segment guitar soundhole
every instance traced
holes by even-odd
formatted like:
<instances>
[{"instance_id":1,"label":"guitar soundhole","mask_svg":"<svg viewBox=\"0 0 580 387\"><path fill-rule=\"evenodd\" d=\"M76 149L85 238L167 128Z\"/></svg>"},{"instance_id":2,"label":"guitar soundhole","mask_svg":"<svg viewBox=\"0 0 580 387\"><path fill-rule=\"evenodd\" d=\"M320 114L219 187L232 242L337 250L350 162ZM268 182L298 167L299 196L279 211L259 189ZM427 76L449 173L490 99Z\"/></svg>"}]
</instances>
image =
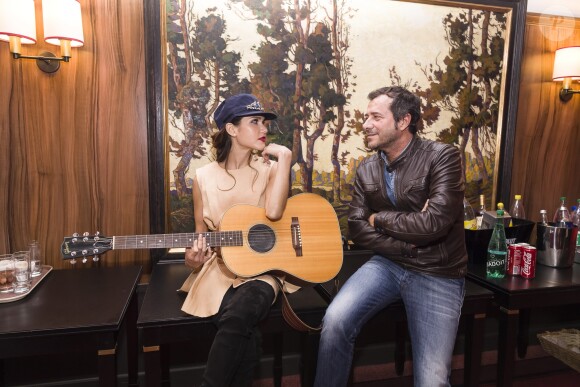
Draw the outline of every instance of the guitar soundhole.
<instances>
[{"instance_id":1,"label":"guitar soundhole","mask_svg":"<svg viewBox=\"0 0 580 387\"><path fill-rule=\"evenodd\" d=\"M250 228L248 235L248 242L250 247L255 251L259 253L265 253L269 251L273 248L275 241L275 234L273 230L269 227L263 224L259 224Z\"/></svg>"}]
</instances>

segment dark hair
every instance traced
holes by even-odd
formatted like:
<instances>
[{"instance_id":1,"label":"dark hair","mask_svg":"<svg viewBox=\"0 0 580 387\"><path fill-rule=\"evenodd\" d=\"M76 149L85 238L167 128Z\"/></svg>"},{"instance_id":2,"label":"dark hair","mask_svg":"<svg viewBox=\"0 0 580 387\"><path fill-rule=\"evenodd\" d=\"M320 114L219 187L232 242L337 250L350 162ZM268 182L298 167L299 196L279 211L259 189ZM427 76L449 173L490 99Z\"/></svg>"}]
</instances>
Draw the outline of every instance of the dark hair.
<instances>
[{"instance_id":1,"label":"dark hair","mask_svg":"<svg viewBox=\"0 0 580 387\"><path fill-rule=\"evenodd\" d=\"M232 190L236 183L236 180L234 176L230 174L227 168L227 161L232 145L232 140L229 134L226 129L227 123L225 125L212 135L212 144L216 151L216 160L218 163L225 162L225 170L228 175L231 176L234 181L233 186L225 191ZM243 117L235 117L229 122L237 127L240 123ZM253 182L257 179L258 172L254 168L250 166L256 173L254 177ZM249 155L248 165L251 159L252 154Z\"/></svg>"},{"instance_id":2,"label":"dark hair","mask_svg":"<svg viewBox=\"0 0 580 387\"><path fill-rule=\"evenodd\" d=\"M217 132L212 135L212 144L216 151L216 160L219 162L224 162L227 158L231 149L232 143L231 138L226 129L227 122ZM236 126L241 122L242 117L235 117L229 122Z\"/></svg>"},{"instance_id":3,"label":"dark hair","mask_svg":"<svg viewBox=\"0 0 580 387\"><path fill-rule=\"evenodd\" d=\"M385 95L393 99L390 108L396 123L405 117L406 113L411 115L411 120L409 126L409 131L413 134L417 133L419 120L421 119L421 104L419 98L408 90L399 86L391 86L389 87L383 87L373 91L368 94L368 99L371 101L380 96Z\"/></svg>"}]
</instances>

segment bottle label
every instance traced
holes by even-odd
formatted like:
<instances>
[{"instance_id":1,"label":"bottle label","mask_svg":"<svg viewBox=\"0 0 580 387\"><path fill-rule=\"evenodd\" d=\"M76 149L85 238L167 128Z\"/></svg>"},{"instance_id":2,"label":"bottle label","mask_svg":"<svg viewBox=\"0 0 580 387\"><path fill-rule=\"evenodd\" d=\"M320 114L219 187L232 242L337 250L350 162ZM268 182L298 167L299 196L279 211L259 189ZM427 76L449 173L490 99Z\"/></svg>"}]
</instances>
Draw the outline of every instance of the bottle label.
<instances>
[{"instance_id":1,"label":"bottle label","mask_svg":"<svg viewBox=\"0 0 580 387\"><path fill-rule=\"evenodd\" d=\"M503 278L506 273L506 264L507 252L505 251L488 250L487 256L486 273L488 277L497 278Z\"/></svg>"},{"instance_id":2,"label":"bottle label","mask_svg":"<svg viewBox=\"0 0 580 387\"><path fill-rule=\"evenodd\" d=\"M490 255L490 261L488 261L488 266L491 267L500 267L505 266L505 256L501 257L491 254Z\"/></svg>"}]
</instances>

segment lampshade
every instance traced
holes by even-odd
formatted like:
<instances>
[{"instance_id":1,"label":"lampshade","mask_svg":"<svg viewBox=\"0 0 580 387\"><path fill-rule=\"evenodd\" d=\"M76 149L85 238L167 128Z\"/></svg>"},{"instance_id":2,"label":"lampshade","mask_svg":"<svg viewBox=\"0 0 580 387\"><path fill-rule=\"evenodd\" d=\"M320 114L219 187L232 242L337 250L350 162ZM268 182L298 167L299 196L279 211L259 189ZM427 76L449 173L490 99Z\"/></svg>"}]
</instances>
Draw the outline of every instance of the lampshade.
<instances>
[{"instance_id":1,"label":"lampshade","mask_svg":"<svg viewBox=\"0 0 580 387\"><path fill-rule=\"evenodd\" d=\"M34 0L0 0L0 40L9 41L10 36L19 37L22 44L31 44L36 43L36 32L35 9Z\"/></svg>"},{"instance_id":2,"label":"lampshade","mask_svg":"<svg viewBox=\"0 0 580 387\"><path fill-rule=\"evenodd\" d=\"M580 79L580 46L571 46L573 47L568 47L557 49L555 53L555 56L553 72L553 81L562 81L566 78L571 78L575 80Z\"/></svg>"},{"instance_id":3,"label":"lampshade","mask_svg":"<svg viewBox=\"0 0 580 387\"><path fill-rule=\"evenodd\" d=\"M79 47L84 45L84 37L83 33L81 9L79 1L75 0L43 0L42 4L44 28L44 38L47 43L55 45L61 45L60 40L71 40L71 47Z\"/></svg>"}]
</instances>

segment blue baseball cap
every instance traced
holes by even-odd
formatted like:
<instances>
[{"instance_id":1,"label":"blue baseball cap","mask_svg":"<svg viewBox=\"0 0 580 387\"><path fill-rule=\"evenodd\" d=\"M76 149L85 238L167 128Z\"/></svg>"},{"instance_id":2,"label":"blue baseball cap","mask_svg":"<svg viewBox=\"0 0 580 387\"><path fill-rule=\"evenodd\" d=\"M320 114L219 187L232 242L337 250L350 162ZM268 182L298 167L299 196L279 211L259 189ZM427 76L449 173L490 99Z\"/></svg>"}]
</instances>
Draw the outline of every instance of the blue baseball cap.
<instances>
[{"instance_id":1,"label":"blue baseball cap","mask_svg":"<svg viewBox=\"0 0 580 387\"><path fill-rule=\"evenodd\" d=\"M232 122L236 117L255 116L262 116L269 120L273 120L277 118L277 115L273 113L264 111L262 106L256 97L250 94L237 94L222 101L214 113L214 119L219 129L222 129L228 123Z\"/></svg>"}]
</instances>

